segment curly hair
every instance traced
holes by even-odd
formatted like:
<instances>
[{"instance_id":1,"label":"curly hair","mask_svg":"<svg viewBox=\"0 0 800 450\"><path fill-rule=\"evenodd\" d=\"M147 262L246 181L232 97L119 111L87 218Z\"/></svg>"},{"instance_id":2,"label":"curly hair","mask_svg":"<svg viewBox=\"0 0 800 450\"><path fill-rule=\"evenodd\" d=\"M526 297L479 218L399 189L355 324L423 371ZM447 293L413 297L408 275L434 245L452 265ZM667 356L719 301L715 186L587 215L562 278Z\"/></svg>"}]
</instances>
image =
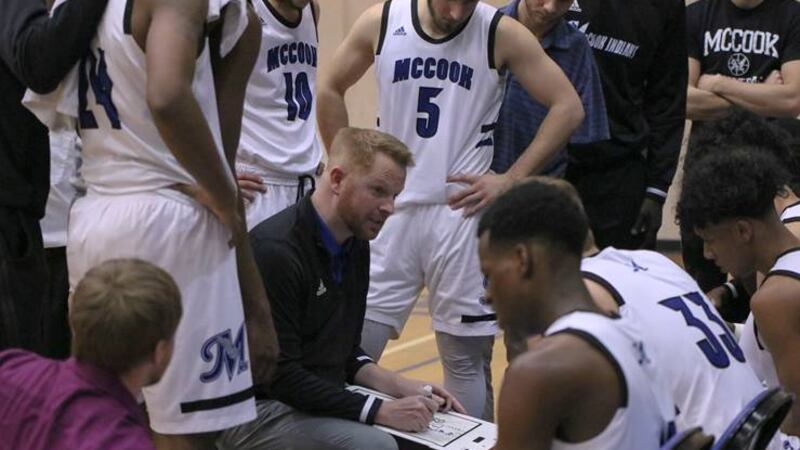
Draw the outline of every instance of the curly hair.
<instances>
[{"instance_id":1,"label":"curly hair","mask_svg":"<svg viewBox=\"0 0 800 450\"><path fill-rule=\"evenodd\" d=\"M731 148L726 152L716 151L704 156L696 161L692 169L685 174L681 194L677 206L677 221L690 229L719 223L724 220L743 217L752 218L763 218L769 212L774 211L773 200L775 196L783 191L788 179L788 174L773 155L756 147L740 146Z\"/></svg>"},{"instance_id":2,"label":"curly hair","mask_svg":"<svg viewBox=\"0 0 800 450\"><path fill-rule=\"evenodd\" d=\"M728 148L744 146L753 147L760 151L764 151L774 156L787 171L790 177L787 183L794 193L800 194L800 139L795 138L791 133L767 119L745 110L734 110L730 115L721 120L706 122L696 122L691 134L685 164L686 171L691 171L699 159L718 151L726 152Z\"/></svg>"},{"instance_id":3,"label":"curly hair","mask_svg":"<svg viewBox=\"0 0 800 450\"><path fill-rule=\"evenodd\" d=\"M517 185L502 195L486 210L479 223L478 230L479 237L489 230L491 245L514 244L531 240L536 240L580 258L588 230L588 223L586 217L578 203L563 188L548 182L534 180Z\"/></svg>"}]
</instances>

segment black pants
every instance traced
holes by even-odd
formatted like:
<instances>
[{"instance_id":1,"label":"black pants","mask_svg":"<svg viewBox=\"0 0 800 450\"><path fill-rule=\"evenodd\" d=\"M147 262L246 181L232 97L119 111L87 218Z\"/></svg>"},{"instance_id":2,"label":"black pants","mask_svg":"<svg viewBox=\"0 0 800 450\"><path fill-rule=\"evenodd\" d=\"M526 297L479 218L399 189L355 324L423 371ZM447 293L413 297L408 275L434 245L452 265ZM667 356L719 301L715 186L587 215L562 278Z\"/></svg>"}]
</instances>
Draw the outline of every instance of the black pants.
<instances>
[{"instance_id":1,"label":"black pants","mask_svg":"<svg viewBox=\"0 0 800 450\"><path fill-rule=\"evenodd\" d=\"M572 161L568 165L565 178L575 186L579 193L589 220L597 245L601 249L608 246L624 249L639 249L644 242L644 235L634 235L630 232L636 220L645 197L647 178L645 158L637 153L624 158L596 164L578 164Z\"/></svg>"},{"instance_id":2,"label":"black pants","mask_svg":"<svg viewBox=\"0 0 800 450\"><path fill-rule=\"evenodd\" d=\"M7 348L18 347L36 351L40 350L42 310L47 284L47 269L38 218L34 217L16 209L0 207L0 350Z\"/></svg>"},{"instance_id":3,"label":"black pants","mask_svg":"<svg viewBox=\"0 0 800 450\"><path fill-rule=\"evenodd\" d=\"M71 334L68 322L68 301L69 289L66 253L66 247L46 248L45 253L49 273L47 299L43 307L42 324L43 339L41 353L45 356L60 359L66 359L70 354Z\"/></svg>"}]
</instances>

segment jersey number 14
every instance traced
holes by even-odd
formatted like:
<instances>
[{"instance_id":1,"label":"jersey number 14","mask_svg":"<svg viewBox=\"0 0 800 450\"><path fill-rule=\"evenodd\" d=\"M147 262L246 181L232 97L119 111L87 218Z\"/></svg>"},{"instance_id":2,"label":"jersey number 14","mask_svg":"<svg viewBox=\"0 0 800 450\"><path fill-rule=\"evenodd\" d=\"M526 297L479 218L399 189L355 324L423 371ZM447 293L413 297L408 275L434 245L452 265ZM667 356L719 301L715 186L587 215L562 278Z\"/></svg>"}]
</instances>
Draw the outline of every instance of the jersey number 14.
<instances>
[{"instance_id":1,"label":"jersey number 14","mask_svg":"<svg viewBox=\"0 0 800 450\"><path fill-rule=\"evenodd\" d=\"M87 97L89 87L91 87L96 103L102 106L113 129L121 129L118 111L112 99L113 82L108 74L104 50L98 47L98 56L95 56L94 51L90 49L86 56L81 60L79 67L78 87L79 93L79 125L81 129L94 129L99 128L95 115L89 108Z\"/></svg>"}]
</instances>

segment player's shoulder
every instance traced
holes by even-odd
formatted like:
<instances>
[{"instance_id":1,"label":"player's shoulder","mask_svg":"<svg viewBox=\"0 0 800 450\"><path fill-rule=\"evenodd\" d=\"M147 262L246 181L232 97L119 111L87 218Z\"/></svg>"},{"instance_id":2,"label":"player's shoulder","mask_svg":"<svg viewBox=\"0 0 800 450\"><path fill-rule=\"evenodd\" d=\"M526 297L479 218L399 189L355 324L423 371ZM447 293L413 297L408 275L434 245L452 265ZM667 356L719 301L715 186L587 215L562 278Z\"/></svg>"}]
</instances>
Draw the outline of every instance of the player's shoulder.
<instances>
[{"instance_id":1,"label":"player's shoulder","mask_svg":"<svg viewBox=\"0 0 800 450\"><path fill-rule=\"evenodd\" d=\"M563 381L583 376L586 370L594 365L593 359L597 356L597 349L588 338L584 337L582 333L577 333L567 330L530 342L528 351L513 361L509 369L518 373L533 374L542 377L552 377Z\"/></svg>"},{"instance_id":2,"label":"player's shoulder","mask_svg":"<svg viewBox=\"0 0 800 450\"><path fill-rule=\"evenodd\" d=\"M363 20L369 23L380 23L382 17L385 9L388 11L392 6L392 2L388 0L387 1L378 3L373 5L369 7L359 16L359 21Z\"/></svg>"},{"instance_id":3,"label":"player's shoulder","mask_svg":"<svg viewBox=\"0 0 800 450\"><path fill-rule=\"evenodd\" d=\"M561 332L543 338L532 344L527 352L517 357L510 365L506 374L506 381L522 392L526 391L532 394L549 397L559 402L580 401L579 399L590 397L608 383L616 383L618 363L608 353L601 350L591 339L572 332Z\"/></svg>"},{"instance_id":4,"label":"player's shoulder","mask_svg":"<svg viewBox=\"0 0 800 450\"><path fill-rule=\"evenodd\" d=\"M282 253L292 248L292 243L297 240L298 235L304 233L297 233L296 230L300 223L300 213L298 205L293 205L266 219L254 227L249 234L251 243L254 249L262 249L265 251Z\"/></svg>"},{"instance_id":5,"label":"player's shoulder","mask_svg":"<svg viewBox=\"0 0 800 450\"><path fill-rule=\"evenodd\" d=\"M751 309L758 310L790 307L800 312L800 303L795 302L800 295L800 274L787 271L771 271L751 298Z\"/></svg>"}]
</instances>

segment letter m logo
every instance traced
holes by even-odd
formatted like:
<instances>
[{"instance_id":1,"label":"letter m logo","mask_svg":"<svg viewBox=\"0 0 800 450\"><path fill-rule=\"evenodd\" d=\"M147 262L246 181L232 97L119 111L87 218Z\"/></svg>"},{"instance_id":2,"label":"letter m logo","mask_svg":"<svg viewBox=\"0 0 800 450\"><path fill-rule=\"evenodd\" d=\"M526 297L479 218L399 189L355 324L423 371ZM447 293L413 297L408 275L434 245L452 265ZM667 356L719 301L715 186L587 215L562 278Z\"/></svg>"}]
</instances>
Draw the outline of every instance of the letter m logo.
<instances>
[{"instance_id":1,"label":"letter m logo","mask_svg":"<svg viewBox=\"0 0 800 450\"><path fill-rule=\"evenodd\" d=\"M201 349L201 357L206 362L213 362L213 366L210 370L200 375L200 380L205 383L210 383L219 378L224 368L230 382L236 376L249 369L249 363L246 358L246 345L244 324L242 324L239 329L234 340L230 329L224 331L213 336L206 340Z\"/></svg>"}]
</instances>

